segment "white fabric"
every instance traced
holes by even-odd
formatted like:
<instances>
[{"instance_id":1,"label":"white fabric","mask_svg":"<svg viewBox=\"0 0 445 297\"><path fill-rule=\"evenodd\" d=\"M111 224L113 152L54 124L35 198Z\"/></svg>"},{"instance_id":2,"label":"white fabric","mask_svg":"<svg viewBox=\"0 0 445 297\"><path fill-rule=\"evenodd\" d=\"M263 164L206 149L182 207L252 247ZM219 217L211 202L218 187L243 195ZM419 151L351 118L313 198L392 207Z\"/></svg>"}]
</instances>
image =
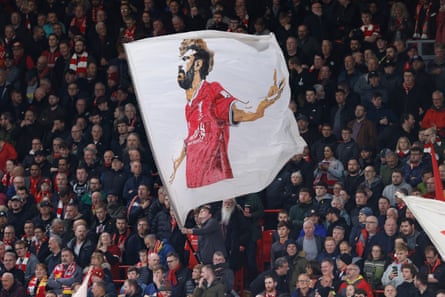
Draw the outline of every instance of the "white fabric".
<instances>
[{"instance_id":1,"label":"white fabric","mask_svg":"<svg viewBox=\"0 0 445 297\"><path fill-rule=\"evenodd\" d=\"M257 36L207 30L150 38L125 44L130 69L143 119L163 184L167 186L169 197L177 213L179 222L183 223L188 212L199 205L259 191L266 187L290 158L297 153L302 153L305 143L299 133L295 119L288 107L290 96L290 89L288 85L288 70L285 60L273 34L266 36ZM206 80L210 82L218 82L232 95L240 100L235 103L237 108L254 111L259 102L267 97L269 88L273 85L273 73L276 68L278 81L284 78L285 86L281 98L266 109L264 117L252 122L243 122L230 127L229 156L234 178L220 181L210 185L192 189L185 186L185 159L178 170L174 182L169 185L169 178L173 171L173 159L178 157L187 133L185 114L186 97L185 92L177 83L177 77L179 61L179 47L183 39L194 39L201 38L206 42L209 49L214 52L214 65Z\"/></svg>"},{"instance_id":2,"label":"white fabric","mask_svg":"<svg viewBox=\"0 0 445 297\"><path fill-rule=\"evenodd\" d=\"M427 234L430 239L441 255L442 259L445 259L445 222L444 218L445 212L445 202L439 200L429 199L421 197L411 196L407 196L402 198L407 206L412 212L419 223Z\"/></svg>"}]
</instances>

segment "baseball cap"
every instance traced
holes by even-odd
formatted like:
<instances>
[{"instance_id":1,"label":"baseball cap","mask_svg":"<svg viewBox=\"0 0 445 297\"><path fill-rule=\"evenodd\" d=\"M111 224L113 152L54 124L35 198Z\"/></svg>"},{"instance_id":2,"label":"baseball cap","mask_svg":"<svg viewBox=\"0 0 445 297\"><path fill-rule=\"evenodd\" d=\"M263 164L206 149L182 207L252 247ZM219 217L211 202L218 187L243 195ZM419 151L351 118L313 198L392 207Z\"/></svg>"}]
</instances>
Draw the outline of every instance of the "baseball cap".
<instances>
[{"instance_id":1,"label":"baseball cap","mask_svg":"<svg viewBox=\"0 0 445 297\"><path fill-rule=\"evenodd\" d=\"M114 155L112 159L113 160L117 160L123 162L121 157L118 155Z\"/></svg>"},{"instance_id":2,"label":"baseball cap","mask_svg":"<svg viewBox=\"0 0 445 297\"><path fill-rule=\"evenodd\" d=\"M311 209L306 215L306 217L316 216L320 216L319 211L316 209Z\"/></svg>"},{"instance_id":3,"label":"baseball cap","mask_svg":"<svg viewBox=\"0 0 445 297\"><path fill-rule=\"evenodd\" d=\"M360 209L359 213L362 213L366 215L366 216L370 216L373 215L373 212L371 208L369 207L364 207Z\"/></svg>"},{"instance_id":4,"label":"baseball cap","mask_svg":"<svg viewBox=\"0 0 445 297\"><path fill-rule=\"evenodd\" d=\"M21 197L17 195L15 195L9 200L12 201L18 201L23 202L23 201Z\"/></svg>"},{"instance_id":5,"label":"baseball cap","mask_svg":"<svg viewBox=\"0 0 445 297\"><path fill-rule=\"evenodd\" d=\"M300 120L309 121L308 117L307 116L303 114L299 114L296 119L297 121Z\"/></svg>"},{"instance_id":6,"label":"baseball cap","mask_svg":"<svg viewBox=\"0 0 445 297\"><path fill-rule=\"evenodd\" d=\"M44 207L53 207L51 202L47 200L43 200L40 202L40 206L41 208Z\"/></svg>"},{"instance_id":7,"label":"baseball cap","mask_svg":"<svg viewBox=\"0 0 445 297\"><path fill-rule=\"evenodd\" d=\"M0 211L0 217L6 217L7 215L8 214L4 211Z\"/></svg>"},{"instance_id":8,"label":"baseball cap","mask_svg":"<svg viewBox=\"0 0 445 297\"><path fill-rule=\"evenodd\" d=\"M339 259L345 263L347 265L348 265L352 263L352 256L348 254L344 254L346 253L342 254L337 258Z\"/></svg>"},{"instance_id":9,"label":"baseball cap","mask_svg":"<svg viewBox=\"0 0 445 297\"><path fill-rule=\"evenodd\" d=\"M416 61L420 61L423 62L424 61L422 57L418 55L415 55L414 57L413 55L412 62Z\"/></svg>"},{"instance_id":10,"label":"baseball cap","mask_svg":"<svg viewBox=\"0 0 445 297\"><path fill-rule=\"evenodd\" d=\"M379 77L379 75L377 71L372 71L368 73L368 78L377 77Z\"/></svg>"},{"instance_id":11,"label":"baseball cap","mask_svg":"<svg viewBox=\"0 0 445 297\"><path fill-rule=\"evenodd\" d=\"M340 216L340 210L338 208L334 207L330 207L327 211L327 214L331 214L332 213L338 215L336 216Z\"/></svg>"},{"instance_id":12,"label":"baseball cap","mask_svg":"<svg viewBox=\"0 0 445 297\"><path fill-rule=\"evenodd\" d=\"M46 156L46 152L43 150L39 150L35 152L35 156Z\"/></svg>"},{"instance_id":13,"label":"baseball cap","mask_svg":"<svg viewBox=\"0 0 445 297\"><path fill-rule=\"evenodd\" d=\"M212 210L212 208L210 204L207 204L203 205L199 208L200 210L205 209L207 209L210 213Z\"/></svg>"},{"instance_id":14,"label":"baseball cap","mask_svg":"<svg viewBox=\"0 0 445 297\"><path fill-rule=\"evenodd\" d=\"M395 67L396 65L392 60L386 59L383 63L383 67Z\"/></svg>"}]
</instances>

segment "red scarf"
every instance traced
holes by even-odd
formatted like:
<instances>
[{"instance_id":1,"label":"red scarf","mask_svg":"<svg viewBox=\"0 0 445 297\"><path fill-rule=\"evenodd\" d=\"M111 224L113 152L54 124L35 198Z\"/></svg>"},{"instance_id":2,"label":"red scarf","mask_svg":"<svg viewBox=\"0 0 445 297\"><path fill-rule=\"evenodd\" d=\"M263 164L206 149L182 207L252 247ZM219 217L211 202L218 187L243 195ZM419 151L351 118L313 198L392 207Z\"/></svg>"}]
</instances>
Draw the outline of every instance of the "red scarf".
<instances>
[{"instance_id":1,"label":"red scarf","mask_svg":"<svg viewBox=\"0 0 445 297\"><path fill-rule=\"evenodd\" d=\"M72 56L70 62L69 68L70 70L74 70L77 74L85 74L86 76L87 70L88 58L88 54L85 50L83 53L79 55L75 53Z\"/></svg>"},{"instance_id":2,"label":"red scarf","mask_svg":"<svg viewBox=\"0 0 445 297\"><path fill-rule=\"evenodd\" d=\"M103 10L103 5L101 3L96 7L97 6L92 6L91 11L91 19L93 23L97 23L97 11L102 10Z\"/></svg>"},{"instance_id":3,"label":"red scarf","mask_svg":"<svg viewBox=\"0 0 445 297\"><path fill-rule=\"evenodd\" d=\"M38 280L36 276L35 276L29 281L28 285L27 290L29 296L41 297L45 297L46 293L47 279L47 277L45 277L41 280Z\"/></svg>"},{"instance_id":4,"label":"red scarf","mask_svg":"<svg viewBox=\"0 0 445 297\"><path fill-rule=\"evenodd\" d=\"M35 247L35 252L36 256L38 254L40 249L42 245L43 244L48 241L48 238L45 234L41 241L39 241L34 237L32 242L31 245Z\"/></svg>"},{"instance_id":5,"label":"red scarf","mask_svg":"<svg viewBox=\"0 0 445 297\"><path fill-rule=\"evenodd\" d=\"M31 175L30 180L30 186L29 191L31 195L36 196L36 195L38 192L38 186L41 180L41 176L36 177L38 178L33 178Z\"/></svg>"},{"instance_id":6,"label":"red scarf","mask_svg":"<svg viewBox=\"0 0 445 297\"><path fill-rule=\"evenodd\" d=\"M116 233L114 234L112 239L113 243L117 245L119 247L126 241L130 234L130 230L131 229L127 228L126 232L122 234L118 234Z\"/></svg>"},{"instance_id":7,"label":"red scarf","mask_svg":"<svg viewBox=\"0 0 445 297\"><path fill-rule=\"evenodd\" d=\"M71 22L70 25L70 27L74 27L72 26L78 27L81 33L84 34L86 33L87 26L86 21L86 16L85 16L80 19L78 19L74 17Z\"/></svg>"},{"instance_id":8,"label":"red scarf","mask_svg":"<svg viewBox=\"0 0 445 297\"><path fill-rule=\"evenodd\" d=\"M176 286L178 282L177 281L176 272L180 270L181 266L181 264L178 264L178 267L175 269L173 269L169 270L167 280L174 286Z\"/></svg>"},{"instance_id":9,"label":"red scarf","mask_svg":"<svg viewBox=\"0 0 445 297\"><path fill-rule=\"evenodd\" d=\"M55 280L56 279L61 278L69 278L73 276L76 270L77 266L75 262L73 262L65 267L65 264L59 264L55 267L53 271Z\"/></svg>"},{"instance_id":10,"label":"red scarf","mask_svg":"<svg viewBox=\"0 0 445 297\"><path fill-rule=\"evenodd\" d=\"M404 151L398 150L397 153L398 156L402 158L406 157L409 153L410 151L408 150Z\"/></svg>"},{"instance_id":11,"label":"red scarf","mask_svg":"<svg viewBox=\"0 0 445 297\"><path fill-rule=\"evenodd\" d=\"M26 14L25 17L25 26L28 31L31 32L31 22L29 14Z\"/></svg>"},{"instance_id":12,"label":"red scarf","mask_svg":"<svg viewBox=\"0 0 445 297\"><path fill-rule=\"evenodd\" d=\"M175 217L171 216L170 220L171 226L171 231L174 231L177 225L177 221L176 221Z\"/></svg>"},{"instance_id":13,"label":"red scarf","mask_svg":"<svg viewBox=\"0 0 445 297\"><path fill-rule=\"evenodd\" d=\"M2 185L4 185L6 187L10 187L10 184L11 186L14 178L15 177L11 174L7 173L5 173L2 178Z\"/></svg>"},{"instance_id":14,"label":"red scarf","mask_svg":"<svg viewBox=\"0 0 445 297\"><path fill-rule=\"evenodd\" d=\"M8 250L8 248L14 249L13 248L15 240L14 238L12 239L7 239L3 238L3 240L2 240L5 244Z\"/></svg>"},{"instance_id":15,"label":"red scarf","mask_svg":"<svg viewBox=\"0 0 445 297\"><path fill-rule=\"evenodd\" d=\"M154 253L159 254L159 253L163 247L163 244L161 240L156 240L155 244L153 248L149 248L148 251L148 255L151 255L149 254Z\"/></svg>"},{"instance_id":16,"label":"red scarf","mask_svg":"<svg viewBox=\"0 0 445 297\"><path fill-rule=\"evenodd\" d=\"M136 25L135 25L130 28L126 28L123 33L123 37L126 42L133 41L135 40L135 35Z\"/></svg>"},{"instance_id":17,"label":"red scarf","mask_svg":"<svg viewBox=\"0 0 445 297\"><path fill-rule=\"evenodd\" d=\"M56 214L57 218L62 218L63 208L64 208L63 203L60 199L58 202Z\"/></svg>"},{"instance_id":18,"label":"red scarf","mask_svg":"<svg viewBox=\"0 0 445 297\"><path fill-rule=\"evenodd\" d=\"M40 193L39 191L35 197L36 203L38 204L42 201L44 197L49 197L47 198L51 197L51 192L49 191L40 191Z\"/></svg>"},{"instance_id":19,"label":"red scarf","mask_svg":"<svg viewBox=\"0 0 445 297\"><path fill-rule=\"evenodd\" d=\"M402 85L405 91L406 95L408 95L413 86L409 86L404 82Z\"/></svg>"},{"instance_id":20,"label":"red scarf","mask_svg":"<svg viewBox=\"0 0 445 297\"><path fill-rule=\"evenodd\" d=\"M54 68L57 58L61 56L59 50L58 52L57 48L53 51L50 50L52 49L49 49L43 52L43 56L44 54L47 58L48 64L48 68L52 69L53 68Z\"/></svg>"},{"instance_id":21,"label":"red scarf","mask_svg":"<svg viewBox=\"0 0 445 297\"><path fill-rule=\"evenodd\" d=\"M32 254L28 251L27 251L25 256L23 260L19 257L16 262L16 268L22 270L24 273L26 270L27 264L31 255Z\"/></svg>"},{"instance_id":22,"label":"red scarf","mask_svg":"<svg viewBox=\"0 0 445 297\"><path fill-rule=\"evenodd\" d=\"M433 274L434 272L441 263L441 260L439 259L437 259L435 263L434 263L432 267L428 262L425 261L426 267L427 265L428 273L429 274Z\"/></svg>"}]
</instances>

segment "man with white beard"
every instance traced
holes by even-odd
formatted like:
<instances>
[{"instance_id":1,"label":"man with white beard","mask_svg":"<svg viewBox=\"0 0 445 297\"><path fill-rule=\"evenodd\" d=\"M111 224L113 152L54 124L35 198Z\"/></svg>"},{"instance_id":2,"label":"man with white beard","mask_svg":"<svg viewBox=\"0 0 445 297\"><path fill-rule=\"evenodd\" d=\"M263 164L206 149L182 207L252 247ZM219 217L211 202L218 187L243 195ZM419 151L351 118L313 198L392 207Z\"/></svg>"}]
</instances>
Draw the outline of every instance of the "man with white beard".
<instances>
[{"instance_id":1,"label":"man with white beard","mask_svg":"<svg viewBox=\"0 0 445 297\"><path fill-rule=\"evenodd\" d=\"M224 239L225 246L228 254L228 259L229 267L234 271L240 268L241 264L243 263L242 256L249 239L249 235L247 222L242 212L236 203L234 198L223 200L220 216L220 222Z\"/></svg>"}]
</instances>

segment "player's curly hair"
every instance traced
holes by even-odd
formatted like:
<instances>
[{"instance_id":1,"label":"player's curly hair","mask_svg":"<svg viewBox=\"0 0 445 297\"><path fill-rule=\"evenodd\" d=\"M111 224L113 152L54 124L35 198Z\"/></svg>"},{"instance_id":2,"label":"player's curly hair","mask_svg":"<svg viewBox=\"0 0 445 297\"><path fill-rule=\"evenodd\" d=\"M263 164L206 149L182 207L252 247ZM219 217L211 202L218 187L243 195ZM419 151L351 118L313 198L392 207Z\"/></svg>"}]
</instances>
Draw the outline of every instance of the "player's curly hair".
<instances>
[{"instance_id":1,"label":"player's curly hair","mask_svg":"<svg viewBox=\"0 0 445 297\"><path fill-rule=\"evenodd\" d=\"M214 52L210 50L207 46L206 42L202 39L184 39L181 43L180 48L179 46L180 55L183 56L187 51L188 50L192 50L196 51L195 57L198 58L203 59L203 61L209 66L205 65L205 73L201 73L204 77L212 70L214 62Z\"/></svg>"}]
</instances>

